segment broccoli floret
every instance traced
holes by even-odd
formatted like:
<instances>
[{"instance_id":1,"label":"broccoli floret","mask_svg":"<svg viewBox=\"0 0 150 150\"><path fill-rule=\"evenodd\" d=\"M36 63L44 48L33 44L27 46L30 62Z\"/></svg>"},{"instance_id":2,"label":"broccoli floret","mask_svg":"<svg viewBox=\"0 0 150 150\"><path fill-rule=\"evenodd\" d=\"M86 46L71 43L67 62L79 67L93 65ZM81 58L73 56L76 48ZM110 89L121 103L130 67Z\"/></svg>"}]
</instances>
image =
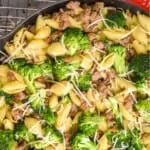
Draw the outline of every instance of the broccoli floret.
<instances>
[{"instance_id":1,"label":"broccoli floret","mask_svg":"<svg viewBox=\"0 0 150 150\"><path fill-rule=\"evenodd\" d=\"M129 135L126 130L122 130L122 131L113 132L109 132L107 135L108 140L114 145L114 144L116 140L116 143L114 148L119 148L117 149L122 148L122 145L127 148L129 147L130 141L129 143L130 139Z\"/></svg>"},{"instance_id":2,"label":"broccoli floret","mask_svg":"<svg viewBox=\"0 0 150 150\"><path fill-rule=\"evenodd\" d=\"M45 108L39 112L40 115L43 119L52 124L54 124L56 120L55 116L51 109L52 108L46 108L48 107Z\"/></svg>"},{"instance_id":3,"label":"broccoli floret","mask_svg":"<svg viewBox=\"0 0 150 150\"><path fill-rule=\"evenodd\" d=\"M92 77L90 73L84 73L82 76L81 74L77 80L77 84L80 90L85 91L87 91L90 87L91 89L92 81Z\"/></svg>"},{"instance_id":4,"label":"broccoli floret","mask_svg":"<svg viewBox=\"0 0 150 150\"><path fill-rule=\"evenodd\" d=\"M95 134L96 130L97 130L100 123L103 119L103 118L93 113L89 112L86 112L82 114L79 119L79 130L83 133L88 136L91 136Z\"/></svg>"},{"instance_id":5,"label":"broccoli floret","mask_svg":"<svg viewBox=\"0 0 150 150\"><path fill-rule=\"evenodd\" d=\"M42 89L33 94L29 96L28 100L30 103L30 104L34 111L41 112L41 109L42 111L45 107L46 92L46 90Z\"/></svg>"},{"instance_id":6,"label":"broccoli floret","mask_svg":"<svg viewBox=\"0 0 150 150\"><path fill-rule=\"evenodd\" d=\"M62 59L58 59L57 62L56 61L53 65L53 70L54 76L56 80L61 81L67 79L73 75L76 69L78 69L79 65L78 63L71 64L65 63Z\"/></svg>"},{"instance_id":7,"label":"broccoli floret","mask_svg":"<svg viewBox=\"0 0 150 150\"><path fill-rule=\"evenodd\" d=\"M50 60L45 61L43 64L39 64L41 65L26 63L28 62L23 59L16 59L12 61L9 65L9 66L17 72L21 74L21 75L24 79L25 83L27 84L27 88L30 93L35 93L36 89L34 84L34 80L39 77L49 75L53 74L52 73L52 65Z\"/></svg>"},{"instance_id":8,"label":"broccoli floret","mask_svg":"<svg viewBox=\"0 0 150 150\"><path fill-rule=\"evenodd\" d=\"M5 91L0 90L0 96L4 96L5 98L5 102L8 104L12 104L12 103L14 99L14 95L9 94L4 92Z\"/></svg>"},{"instance_id":9,"label":"broccoli floret","mask_svg":"<svg viewBox=\"0 0 150 150\"><path fill-rule=\"evenodd\" d=\"M61 133L55 128L52 126L47 125L44 130L45 131L45 135L44 135L43 139L41 139L37 140L33 142L32 141L30 145L36 149L41 149L47 147L47 146L56 144L61 143L63 142L63 138Z\"/></svg>"},{"instance_id":10,"label":"broccoli floret","mask_svg":"<svg viewBox=\"0 0 150 150\"><path fill-rule=\"evenodd\" d=\"M27 61L25 59L21 58L13 60L9 63L9 64L11 68L13 68L15 70L19 70L19 69L27 64Z\"/></svg>"},{"instance_id":11,"label":"broccoli floret","mask_svg":"<svg viewBox=\"0 0 150 150\"><path fill-rule=\"evenodd\" d=\"M45 131L46 135L45 136L48 140L48 141L52 143L52 144L61 143L63 142L63 138L62 135L55 127L51 126L47 125L49 126L46 126Z\"/></svg>"},{"instance_id":12,"label":"broccoli floret","mask_svg":"<svg viewBox=\"0 0 150 150\"><path fill-rule=\"evenodd\" d=\"M24 140L28 142L30 142L34 140L34 135L31 134L28 130L28 129L24 124L24 122L21 122L17 124L14 131L14 136L16 140L20 142L20 141Z\"/></svg>"},{"instance_id":13,"label":"broccoli floret","mask_svg":"<svg viewBox=\"0 0 150 150\"><path fill-rule=\"evenodd\" d=\"M136 76L138 76L142 78L150 78L150 56L148 55L138 55L134 57L133 57L130 63L130 70L133 70Z\"/></svg>"},{"instance_id":14,"label":"broccoli floret","mask_svg":"<svg viewBox=\"0 0 150 150\"><path fill-rule=\"evenodd\" d=\"M126 48L119 44L115 44L111 45L109 48L108 46L108 51L111 53L116 53L121 56L125 57Z\"/></svg>"},{"instance_id":15,"label":"broccoli floret","mask_svg":"<svg viewBox=\"0 0 150 150\"><path fill-rule=\"evenodd\" d=\"M50 123L54 123L55 121L55 116L51 109L52 108L49 108L45 107L46 91L47 90L42 89L38 91L34 94L33 94L29 97L29 101L32 108L35 112L39 113L40 116L45 120Z\"/></svg>"},{"instance_id":16,"label":"broccoli floret","mask_svg":"<svg viewBox=\"0 0 150 150\"><path fill-rule=\"evenodd\" d=\"M119 128L119 130L122 126L122 115L120 111L119 112L119 108L118 101L114 98L110 97L109 99L111 106L112 111L114 116L114 120L115 118L117 128Z\"/></svg>"},{"instance_id":17,"label":"broccoli floret","mask_svg":"<svg viewBox=\"0 0 150 150\"><path fill-rule=\"evenodd\" d=\"M79 134L76 134L74 138L73 137L71 145L73 150L97 150L98 148L96 144L87 136L81 133L77 133Z\"/></svg>"},{"instance_id":18,"label":"broccoli floret","mask_svg":"<svg viewBox=\"0 0 150 150\"><path fill-rule=\"evenodd\" d=\"M150 87L149 89L147 80L143 79L139 80L136 82L136 85L138 93L142 94L146 94L150 96Z\"/></svg>"},{"instance_id":19,"label":"broccoli floret","mask_svg":"<svg viewBox=\"0 0 150 150\"><path fill-rule=\"evenodd\" d=\"M135 105L135 107L143 117L144 117L145 121L150 122L150 98L149 98L142 100L138 101Z\"/></svg>"},{"instance_id":20,"label":"broccoli floret","mask_svg":"<svg viewBox=\"0 0 150 150\"><path fill-rule=\"evenodd\" d=\"M142 142L140 138L140 134L139 134L138 130L134 129L133 131L128 131L128 134L130 134L130 140L131 138L130 143L130 148L131 150L135 149L138 150L142 150L144 147Z\"/></svg>"},{"instance_id":21,"label":"broccoli floret","mask_svg":"<svg viewBox=\"0 0 150 150\"><path fill-rule=\"evenodd\" d=\"M67 96L66 96L62 98L61 103L66 104L70 103L71 101L69 97Z\"/></svg>"},{"instance_id":22,"label":"broccoli floret","mask_svg":"<svg viewBox=\"0 0 150 150\"><path fill-rule=\"evenodd\" d=\"M126 24L126 20L122 12L123 11L116 10L118 11L112 11L107 13L105 17L107 19L106 22L108 26L113 27L124 28Z\"/></svg>"},{"instance_id":23,"label":"broccoli floret","mask_svg":"<svg viewBox=\"0 0 150 150\"><path fill-rule=\"evenodd\" d=\"M7 130L3 131L5 130L0 130L0 150L13 150L16 145L16 143L13 137L13 131Z\"/></svg>"},{"instance_id":24,"label":"broccoli floret","mask_svg":"<svg viewBox=\"0 0 150 150\"><path fill-rule=\"evenodd\" d=\"M126 130L120 130L122 131L112 132L114 133L110 132L112 133L107 133L107 137L110 142L112 143L114 148L116 149L120 149L124 148L124 150L131 150L135 149L138 150L142 150L143 146L143 145L140 139L139 138L139 134L137 130L130 131Z\"/></svg>"},{"instance_id":25,"label":"broccoli floret","mask_svg":"<svg viewBox=\"0 0 150 150\"><path fill-rule=\"evenodd\" d=\"M110 53L114 53L115 55L115 59L114 66L117 72L121 74L126 72L125 55L126 57L126 48L119 44L114 44L108 47L108 52Z\"/></svg>"},{"instance_id":26,"label":"broccoli floret","mask_svg":"<svg viewBox=\"0 0 150 150\"><path fill-rule=\"evenodd\" d=\"M82 30L78 28L70 28L65 30L63 35L62 36L61 41L65 42L63 43L68 50L68 55L73 55L78 51L82 50L86 50L90 48L90 41L88 36L84 34Z\"/></svg>"}]
</instances>

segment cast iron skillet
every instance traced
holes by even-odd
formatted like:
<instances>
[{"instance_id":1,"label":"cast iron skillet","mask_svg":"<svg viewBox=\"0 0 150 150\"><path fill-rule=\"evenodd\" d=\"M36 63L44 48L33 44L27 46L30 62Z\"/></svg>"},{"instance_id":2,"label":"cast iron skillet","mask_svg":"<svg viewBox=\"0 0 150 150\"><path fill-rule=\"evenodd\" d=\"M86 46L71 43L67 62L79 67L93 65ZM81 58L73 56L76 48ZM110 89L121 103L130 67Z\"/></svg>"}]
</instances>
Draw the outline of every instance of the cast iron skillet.
<instances>
[{"instance_id":1,"label":"cast iron skillet","mask_svg":"<svg viewBox=\"0 0 150 150\"><path fill-rule=\"evenodd\" d=\"M69 0L60 0L59 2L55 2L55 3L44 8L39 11L35 12L32 16L29 17L15 28L12 32L5 37L1 38L0 39L0 50L3 50L4 44L5 44L7 40L8 41L12 39L14 35L21 27L29 25L34 24L36 19L39 14L48 14L58 11L59 9L64 7L68 1ZM105 4L105 6L112 6L124 9L128 9L132 12L135 13L133 12L139 11L148 15L148 12L147 12L140 8L132 5L126 2L124 1L126 0L79 0L82 4L85 3L91 4L97 1L103 1Z\"/></svg>"}]
</instances>

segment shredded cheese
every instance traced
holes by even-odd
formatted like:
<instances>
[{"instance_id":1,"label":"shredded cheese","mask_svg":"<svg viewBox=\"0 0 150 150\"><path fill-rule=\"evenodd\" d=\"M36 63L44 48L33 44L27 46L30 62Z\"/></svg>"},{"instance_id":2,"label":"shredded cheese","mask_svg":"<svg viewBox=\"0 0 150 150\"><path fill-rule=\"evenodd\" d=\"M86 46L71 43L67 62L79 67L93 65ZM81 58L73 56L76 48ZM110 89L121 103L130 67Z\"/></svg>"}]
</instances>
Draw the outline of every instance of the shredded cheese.
<instances>
[{"instance_id":1,"label":"shredded cheese","mask_svg":"<svg viewBox=\"0 0 150 150\"><path fill-rule=\"evenodd\" d=\"M101 68L101 65L95 58L89 51L86 52L96 64L98 66Z\"/></svg>"},{"instance_id":2,"label":"shredded cheese","mask_svg":"<svg viewBox=\"0 0 150 150\"><path fill-rule=\"evenodd\" d=\"M88 29L92 26L102 21L105 22L105 20L111 22L116 25L117 25L114 21L107 19L101 18L103 19L99 19L93 22L87 26L87 30ZM107 26L108 28L108 25Z\"/></svg>"},{"instance_id":3,"label":"shredded cheese","mask_svg":"<svg viewBox=\"0 0 150 150\"><path fill-rule=\"evenodd\" d=\"M96 51L106 54L106 52L102 50L101 50L98 48L94 46L92 48L93 51Z\"/></svg>"},{"instance_id":4,"label":"shredded cheese","mask_svg":"<svg viewBox=\"0 0 150 150\"><path fill-rule=\"evenodd\" d=\"M150 32L147 31L140 26L140 29L147 34L150 35Z\"/></svg>"},{"instance_id":5,"label":"shredded cheese","mask_svg":"<svg viewBox=\"0 0 150 150\"><path fill-rule=\"evenodd\" d=\"M76 91L81 97L88 105L90 107L92 107L92 105L86 97L85 95L84 97L84 95L80 90L74 81L72 81L73 84L75 88L74 87L74 91Z\"/></svg>"},{"instance_id":6,"label":"shredded cheese","mask_svg":"<svg viewBox=\"0 0 150 150\"><path fill-rule=\"evenodd\" d=\"M131 31L130 31L118 39L119 40L121 40L127 37L133 33L137 28L139 26L134 27Z\"/></svg>"},{"instance_id":7,"label":"shredded cheese","mask_svg":"<svg viewBox=\"0 0 150 150\"><path fill-rule=\"evenodd\" d=\"M121 77L125 77L133 73L135 71L132 70L125 73L121 74L118 75Z\"/></svg>"},{"instance_id":8,"label":"shredded cheese","mask_svg":"<svg viewBox=\"0 0 150 150\"><path fill-rule=\"evenodd\" d=\"M24 107L28 105L39 98L40 95L42 98L46 97L46 91L48 90L44 89L42 89L38 91L33 95L31 96L27 102L13 108L13 110L19 109Z\"/></svg>"}]
</instances>

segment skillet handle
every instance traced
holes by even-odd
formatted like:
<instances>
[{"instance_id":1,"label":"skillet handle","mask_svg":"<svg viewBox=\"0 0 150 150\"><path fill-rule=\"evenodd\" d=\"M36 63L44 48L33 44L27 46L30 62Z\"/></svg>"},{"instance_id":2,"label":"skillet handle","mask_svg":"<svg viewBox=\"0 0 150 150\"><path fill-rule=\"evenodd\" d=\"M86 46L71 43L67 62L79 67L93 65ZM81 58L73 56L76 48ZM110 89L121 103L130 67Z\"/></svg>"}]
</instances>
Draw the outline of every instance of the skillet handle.
<instances>
[{"instance_id":1,"label":"skillet handle","mask_svg":"<svg viewBox=\"0 0 150 150\"><path fill-rule=\"evenodd\" d=\"M132 4L142 8L145 10L148 10L150 13L150 1L148 0L123 0L125 1Z\"/></svg>"}]
</instances>

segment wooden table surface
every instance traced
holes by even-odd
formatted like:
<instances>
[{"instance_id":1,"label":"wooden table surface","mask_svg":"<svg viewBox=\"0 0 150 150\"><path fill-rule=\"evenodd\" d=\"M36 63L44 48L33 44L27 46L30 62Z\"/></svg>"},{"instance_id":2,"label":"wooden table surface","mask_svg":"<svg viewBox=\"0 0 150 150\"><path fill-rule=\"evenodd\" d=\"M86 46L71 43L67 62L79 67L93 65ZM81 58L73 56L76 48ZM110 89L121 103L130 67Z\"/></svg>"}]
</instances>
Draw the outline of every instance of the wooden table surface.
<instances>
[{"instance_id":1,"label":"wooden table surface","mask_svg":"<svg viewBox=\"0 0 150 150\"><path fill-rule=\"evenodd\" d=\"M58 0L0 0L0 36L2 36L8 34L19 22L23 20L28 16L41 8L42 8L48 5L52 4L57 1L60 1Z\"/></svg>"}]
</instances>

